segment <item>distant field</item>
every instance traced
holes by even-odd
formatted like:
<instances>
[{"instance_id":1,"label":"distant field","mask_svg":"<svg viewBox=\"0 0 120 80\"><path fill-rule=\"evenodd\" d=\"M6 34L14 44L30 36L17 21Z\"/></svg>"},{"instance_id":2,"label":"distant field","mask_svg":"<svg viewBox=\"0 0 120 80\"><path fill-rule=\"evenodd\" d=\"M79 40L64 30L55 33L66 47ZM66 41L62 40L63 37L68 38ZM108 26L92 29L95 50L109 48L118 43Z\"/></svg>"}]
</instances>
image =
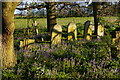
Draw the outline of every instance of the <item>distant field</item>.
<instances>
[{"instance_id":1,"label":"distant field","mask_svg":"<svg viewBox=\"0 0 120 80\"><path fill-rule=\"evenodd\" d=\"M90 20L93 22L93 17L71 17L69 18L57 18L57 23L61 25L66 25L71 22L84 24L85 21ZM24 28L27 27L27 19L15 19L15 23L16 29L20 28ZM44 29L47 25L47 19L45 18L41 18L37 19L37 20L39 24L39 27L42 28L44 27ZM112 22L117 18L113 17L105 17L105 19L110 21L111 22ZM30 23L29 25L31 25Z\"/></svg>"},{"instance_id":2,"label":"distant field","mask_svg":"<svg viewBox=\"0 0 120 80\"><path fill-rule=\"evenodd\" d=\"M93 18L91 17L72 17L70 18L57 18L57 23L61 25L66 25L71 22L78 23L82 23L82 25L85 21L90 20L94 21L93 20ZM27 19L15 19L15 23L16 29L19 28L23 28L27 27ZM45 18L39 18L41 19L37 19L38 23L39 23L39 27L46 27L47 25L47 19ZM30 25L31 25L31 24L30 23Z\"/></svg>"}]
</instances>

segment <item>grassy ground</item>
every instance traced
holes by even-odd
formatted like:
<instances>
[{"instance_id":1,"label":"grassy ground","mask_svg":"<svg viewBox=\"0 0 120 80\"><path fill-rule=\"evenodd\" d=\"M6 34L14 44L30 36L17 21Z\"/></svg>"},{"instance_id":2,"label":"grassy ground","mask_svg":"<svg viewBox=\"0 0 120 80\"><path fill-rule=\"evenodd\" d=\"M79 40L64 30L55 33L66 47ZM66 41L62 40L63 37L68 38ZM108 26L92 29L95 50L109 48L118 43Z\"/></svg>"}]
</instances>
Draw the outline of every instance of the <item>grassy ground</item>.
<instances>
[{"instance_id":1,"label":"grassy ground","mask_svg":"<svg viewBox=\"0 0 120 80\"><path fill-rule=\"evenodd\" d=\"M93 21L93 18L91 17L72 17L68 18L57 18L57 23L61 25L66 25L71 22L84 24L85 21L89 20ZM15 19L15 23L16 29L21 28L23 28L27 27L27 21L29 20L25 19ZM41 19L37 19L38 23L39 23L39 27L46 27L47 25L47 19L45 18L39 18Z\"/></svg>"},{"instance_id":2,"label":"grassy ground","mask_svg":"<svg viewBox=\"0 0 120 80\"><path fill-rule=\"evenodd\" d=\"M86 22L84 21L91 20L93 23L93 17L70 17L66 18L57 18L57 23L61 25L66 25L71 22L84 24ZM27 27L27 21L29 20L25 19L15 19L15 23L16 29L20 28L24 28ZM42 28L44 27L44 29L47 25L47 19L45 18L41 18L37 19L37 20L39 24L39 27ZM111 22L115 21L116 19L116 17L105 17L105 19ZM30 23L30 25L31 25L31 24Z\"/></svg>"}]
</instances>

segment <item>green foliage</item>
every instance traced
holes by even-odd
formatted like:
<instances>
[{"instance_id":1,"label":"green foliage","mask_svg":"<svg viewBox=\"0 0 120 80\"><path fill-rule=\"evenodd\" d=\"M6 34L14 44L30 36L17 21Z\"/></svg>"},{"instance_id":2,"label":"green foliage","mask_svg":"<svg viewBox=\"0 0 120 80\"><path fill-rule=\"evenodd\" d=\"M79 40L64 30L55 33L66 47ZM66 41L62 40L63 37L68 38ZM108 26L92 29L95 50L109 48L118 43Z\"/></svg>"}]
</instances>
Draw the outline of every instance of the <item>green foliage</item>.
<instances>
[{"instance_id":1,"label":"green foliage","mask_svg":"<svg viewBox=\"0 0 120 80\"><path fill-rule=\"evenodd\" d=\"M93 22L93 17L70 17L66 18L57 18L57 23L60 25L69 25L67 24L71 22L84 24L84 22L88 20L92 20ZM25 28L27 27L27 19L15 19L15 24L16 28L15 26L16 29ZM37 18L37 22L40 24L38 25L40 29L48 27L47 26L47 18ZM31 24L30 26L32 26Z\"/></svg>"},{"instance_id":2,"label":"green foliage","mask_svg":"<svg viewBox=\"0 0 120 80\"><path fill-rule=\"evenodd\" d=\"M105 29L106 32L105 33L109 34L112 33L113 31L116 30L116 28L119 28L119 25L117 25L117 23L114 20L116 20L118 18L116 17L116 19L115 19L115 17L112 18L110 19L110 18L108 18L109 20L107 20L107 18L102 18L102 17L100 18L100 23L102 23L102 25L104 25ZM113 21L112 21L113 20ZM111 22L110 21L111 21Z\"/></svg>"},{"instance_id":3,"label":"green foliage","mask_svg":"<svg viewBox=\"0 0 120 80\"><path fill-rule=\"evenodd\" d=\"M35 44L35 46L25 50L20 49L19 51L17 48L19 46L18 42L24 38L25 38L27 34L24 34L24 30L23 30L19 28L24 28L27 27L25 21L27 19L21 19L22 22L20 23L17 18L16 21L16 29L14 33L15 39L15 44L17 59L17 63L15 67L14 68L4 69L3 72L2 77L3 75L3 79L16 79L14 80L21 79L31 79L50 78L48 79L57 78L59 79L64 78L66 79L71 78L79 79L82 78L108 78L120 78L119 76L120 74L120 58L117 57L117 55L114 44L112 43L111 36L109 35L102 37L101 40L83 41L62 41L62 44L60 45L51 46L50 44L45 43ZM87 18L82 17L80 18L57 18L58 24L63 25L62 30L63 28L63 33L62 35L65 39L67 36L67 26L69 22L75 22L77 26L78 35L78 39L79 38L83 37L84 22L88 19L93 21L93 18L91 17L85 17ZM45 37L50 40L50 33L49 35L46 31L46 19L37 19L39 23L39 28L40 36ZM106 26L105 28L105 32L109 34L111 32L118 26L110 23L106 22L106 18L100 20L102 24ZM29 36L33 36L32 34ZM38 40L39 42L39 37Z\"/></svg>"},{"instance_id":4,"label":"green foliage","mask_svg":"<svg viewBox=\"0 0 120 80\"><path fill-rule=\"evenodd\" d=\"M39 44L36 44L36 47L27 49L28 50L20 50L16 52L17 54L17 61L18 63L14 68L8 69L3 70L3 79L24 79L49 78L59 78L57 79L66 78L73 78L77 79L82 78L97 78L95 79L102 78L120 78L119 76L120 74L120 59L113 56L112 54L116 54L113 52L111 52L111 47L112 45L110 39L109 41L110 37L108 36L106 36L102 38L102 41L98 40L84 42L80 41L76 41L72 42L73 41L64 42L63 41L61 45L49 46L51 45L43 43Z\"/></svg>"}]
</instances>

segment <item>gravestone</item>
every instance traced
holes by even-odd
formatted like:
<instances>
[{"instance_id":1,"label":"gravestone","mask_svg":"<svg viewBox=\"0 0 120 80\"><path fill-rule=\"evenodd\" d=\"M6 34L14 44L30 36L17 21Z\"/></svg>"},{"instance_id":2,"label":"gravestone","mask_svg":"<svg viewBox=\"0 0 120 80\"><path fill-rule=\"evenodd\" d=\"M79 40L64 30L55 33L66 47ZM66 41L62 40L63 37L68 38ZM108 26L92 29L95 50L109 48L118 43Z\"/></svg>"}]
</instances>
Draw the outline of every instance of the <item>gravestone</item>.
<instances>
[{"instance_id":1,"label":"gravestone","mask_svg":"<svg viewBox=\"0 0 120 80\"><path fill-rule=\"evenodd\" d=\"M120 31L116 31L116 42L120 42ZM120 50L120 44L117 48Z\"/></svg>"},{"instance_id":2,"label":"gravestone","mask_svg":"<svg viewBox=\"0 0 120 80\"><path fill-rule=\"evenodd\" d=\"M35 31L35 35L38 35L39 32L37 28L38 25L37 21L35 21L32 23L32 27L33 26Z\"/></svg>"},{"instance_id":3,"label":"gravestone","mask_svg":"<svg viewBox=\"0 0 120 80\"><path fill-rule=\"evenodd\" d=\"M32 26L37 26L38 25L37 21L34 21L32 24Z\"/></svg>"},{"instance_id":4,"label":"gravestone","mask_svg":"<svg viewBox=\"0 0 120 80\"><path fill-rule=\"evenodd\" d=\"M37 28L35 29L36 35L38 35L39 31Z\"/></svg>"},{"instance_id":5,"label":"gravestone","mask_svg":"<svg viewBox=\"0 0 120 80\"><path fill-rule=\"evenodd\" d=\"M51 43L55 45L58 44L62 43L61 42L62 34L62 26L57 24L53 27L53 28L51 36Z\"/></svg>"},{"instance_id":6,"label":"gravestone","mask_svg":"<svg viewBox=\"0 0 120 80\"><path fill-rule=\"evenodd\" d=\"M100 24L98 25L98 29L97 36L98 34L97 38L103 37L104 35L104 27Z\"/></svg>"},{"instance_id":7,"label":"gravestone","mask_svg":"<svg viewBox=\"0 0 120 80\"><path fill-rule=\"evenodd\" d=\"M120 31L116 31L116 37L115 41L118 54L119 59L120 57Z\"/></svg>"},{"instance_id":8,"label":"gravestone","mask_svg":"<svg viewBox=\"0 0 120 80\"><path fill-rule=\"evenodd\" d=\"M30 35L30 27L26 27L28 28L24 28L24 34L26 35Z\"/></svg>"},{"instance_id":9,"label":"gravestone","mask_svg":"<svg viewBox=\"0 0 120 80\"><path fill-rule=\"evenodd\" d=\"M67 28L68 34L68 35L67 39L70 40L77 40L77 29L76 24L72 23L69 23L68 26L68 30Z\"/></svg>"},{"instance_id":10,"label":"gravestone","mask_svg":"<svg viewBox=\"0 0 120 80\"><path fill-rule=\"evenodd\" d=\"M25 39L21 41L20 42L20 48L24 47L30 44L35 42L35 40L33 39Z\"/></svg>"},{"instance_id":11,"label":"gravestone","mask_svg":"<svg viewBox=\"0 0 120 80\"><path fill-rule=\"evenodd\" d=\"M91 20L90 22L89 20L85 22L84 25L84 38L87 40L91 40L92 39L91 35L92 37L92 33L94 29L94 25L93 27Z\"/></svg>"},{"instance_id":12,"label":"gravestone","mask_svg":"<svg viewBox=\"0 0 120 80\"><path fill-rule=\"evenodd\" d=\"M117 57L119 57L120 59L120 28L116 28L111 34L112 35L113 43L115 43L115 48L117 48L113 50L117 51Z\"/></svg>"},{"instance_id":13,"label":"gravestone","mask_svg":"<svg viewBox=\"0 0 120 80\"><path fill-rule=\"evenodd\" d=\"M120 31L116 31L115 30L116 34L115 42L117 50L120 51Z\"/></svg>"},{"instance_id":14,"label":"gravestone","mask_svg":"<svg viewBox=\"0 0 120 80\"><path fill-rule=\"evenodd\" d=\"M116 43L116 39L117 41L120 37L120 28L117 28L110 33L112 35L112 39L113 43Z\"/></svg>"}]
</instances>

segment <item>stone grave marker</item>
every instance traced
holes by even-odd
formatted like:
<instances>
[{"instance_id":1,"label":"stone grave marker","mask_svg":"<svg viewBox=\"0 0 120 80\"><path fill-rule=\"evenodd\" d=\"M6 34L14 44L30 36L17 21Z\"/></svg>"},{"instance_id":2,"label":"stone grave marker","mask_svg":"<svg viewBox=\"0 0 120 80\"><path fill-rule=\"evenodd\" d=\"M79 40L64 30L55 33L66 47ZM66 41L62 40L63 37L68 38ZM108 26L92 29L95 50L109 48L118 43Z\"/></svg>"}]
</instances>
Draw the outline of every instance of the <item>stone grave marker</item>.
<instances>
[{"instance_id":1,"label":"stone grave marker","mask_svg":"<svg viewBox=\"0 0 120 80\"><path fill-rule=\"evenodd\" d=\"M115 41L118 54L119 59L120 57L120 31L116 31L116 37Z\"/></svg>"},{"instance_id":2,"label":"stone grave marker","mask_svg":"<svg viewBox=\"0 0 120 80\"><path fill-rule=\"evenodd\" d=\"M39 32L37 28L38 25L37 21L35 21L32 23L32 27L33 26L35 31L35 35L38 35Z\"/></svg>"},{"instance_id":3,"label":"stone grave marker","mask_svg":"<svg viewBox=\"0 0 120 80\"><path fill-rule=\"evenodd\" d=\"M120 36L119 32L120 32L119 30L113 30L113 32L111 32L112 38L112 42L115 43L116 43L116 40L118 40Z\"/></svg>"},{"instance_id":4,"label":"stone grave marker","mask_svg":"<svg viewBox=\"0 0 120 80\"><path fill-rule=\"evenodd\" d=\"M115 37L113 39L113 43L115 43L115 46L117 51L117 55L120 59L120 31L115 31L114 35L115 33Z\"/></svg>"},{"instance_id":5,"label":"stone grave marker","mask_svg":"<svg viewBox=\"0 0 120 80\"><path fill-rule=\"evenodd\" d=\"M51 36L51 43L55 45L58 44L62 43L61 42L62 34L62 26L57 24L53 27L53 28Z\"/></svg>"},{"instance_id":6,"label":"stone grave marker","mask_svg":"<svg viewBox=\"0 0 120 80\"><path fill-rule=\"evenodd\" d=\"M37 21L34 21L32 24L32 26L37 26L38 25Z\"/></svg>"},{"instance_id":7,"label":"stone grave marker","mask_svg":"<svg viewBox=\"0 0 120 80\"><path fill-rule=\"evenodd\" d=\"M97 36L98 34L97 38L103 37L104 35L104 27L100 24L98 25L98 29Z\"/></svg>"},{"instance_id":8,"label":"stone grave marker","mask_svg":"<svg viewBox=\"0 0 120 80\"><path fill-rule=\"evenodd\" d=\"M94 29L94 25L93 27L91 20L90 22L89 20L85 22L84 27L84 38L87 40L91 40L92 36L91 38L92 34L92 33Z\"/></svg>"},{"instance_id":9,"label":"stone grave marker","mask_svg":"<svg viewBox=\"0 0 120 80\"><path fill-rule=\"evenodd\" d=\"M25 39L21 41L20 42L20 48L21 48L28 45L29 44L34 43L36 41L33 39Z\"/></svg>"},{"instance_id":10,"label":"stone grave marker","mask_svg":"<svg viewBox=\"0 0 120 80\"><path fill-rule=\"evenodd\" d=\"M117 28L111 33L112 37L113 43L115 43L115 48L117 48L112 50L117 50L117 55L120 59L120 28Z\"/></svg>"},{"instance_id":11,"label":"stone grave marker","mask_svg":"<svg viewBox=\"0 0 120 80\"><path fill-rule=\"evenodd\" d=\"M116 42L118 42L119 44L117 48L120 50L120 35L120 31L116 31Z\"/></svg>"},{"instance_id":12,"label":"stone grave marker","mask_svg":"<svg viewBox=\"0 0 120 80\"><path fill-rule=\"evenodd\" d=\"M77 40L77 28L76 24L72 23L69 23L68 26L68 30L67 28L68 35L67 39L72 41L73 40Z\"/></svg>"},{"instance_id":13,"label":"stone grave marker","mask_svg":"<svg viewBox=\"0 0 120 80\"><path fill-rule=\"evenodd\" d=\"M24 34L26 35L30 35L30 27L26 27L28 28L24 28Z\"/></svg>"}]
</instances>

